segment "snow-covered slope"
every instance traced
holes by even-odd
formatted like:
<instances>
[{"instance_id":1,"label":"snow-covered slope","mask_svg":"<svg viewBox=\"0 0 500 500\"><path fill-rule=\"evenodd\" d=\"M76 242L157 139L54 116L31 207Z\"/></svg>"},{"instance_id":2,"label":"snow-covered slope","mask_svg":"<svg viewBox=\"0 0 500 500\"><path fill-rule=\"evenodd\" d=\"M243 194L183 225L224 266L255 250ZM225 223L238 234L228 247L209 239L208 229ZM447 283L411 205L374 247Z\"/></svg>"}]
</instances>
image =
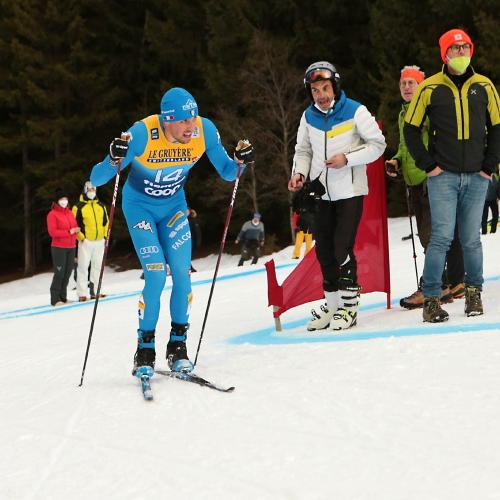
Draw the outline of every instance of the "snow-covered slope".
<instances>
[{"instance_id":1,"label":"snow-covered slope","mask_svg":"<svg viewBox=\"0 0 500 500\"><path fill-rule=\"evenodd\" d=\"M400 239L410 231L407 219L390 220L391 270L394 308L387 311L385 294L363 294L358 326L347 333L307 333L304 327L313 303L293 309L282 316L283 332L275 332L271 309L267 307L267 288L263 257L256 266L237 267L238 256L223 257L195 372L219 384L236 386L235 392L227 395L156 375L151 382L155 398L150 404L143 400L137 379L129 375L136 346L137 299L143 284L138 270L121 273L106 270L102 290L110 295L99 303L83 387L79 385L94 303L52 308L48 305L51 274L0 285L1 376L0 395L0 499L148 499L159 498L226 499L500 499L500 292L499 235L483 236L485 259L484 317L464 318L462 299L446 307L451 319L443 325L422 324L421 311L402 311L397 301L417 288L410 241ZM195 298L188 341L190 356L194 359L210 289L216 256L194 261L193 290ZM157 368L166 368L164 353L169 330L168 279L157 334ZM274 256L280 283L297 263L291 260L291 247ZM419 247L418 267L421 272L424 259Z\"/></svg>"}]
</instances>

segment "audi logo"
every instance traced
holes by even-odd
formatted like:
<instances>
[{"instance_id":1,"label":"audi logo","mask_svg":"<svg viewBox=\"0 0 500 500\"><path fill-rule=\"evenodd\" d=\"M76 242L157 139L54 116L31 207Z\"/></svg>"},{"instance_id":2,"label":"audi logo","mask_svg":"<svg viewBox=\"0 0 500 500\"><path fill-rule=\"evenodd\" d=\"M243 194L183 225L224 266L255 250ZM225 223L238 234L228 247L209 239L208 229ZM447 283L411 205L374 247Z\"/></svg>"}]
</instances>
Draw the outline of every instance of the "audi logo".
<instances>
[{"instance_id":1,"label":"audi logo","mask_svg":"<svg viewBox=\"0 0 500 500\"><path fill-rule=\"evenodd\" d=\"M147 247L143 247L140 249L140 253L141 255L154 253L153 254L160 252L159 251L158 247L154 246L149 246Z\"/></svg>"}]
</instances>

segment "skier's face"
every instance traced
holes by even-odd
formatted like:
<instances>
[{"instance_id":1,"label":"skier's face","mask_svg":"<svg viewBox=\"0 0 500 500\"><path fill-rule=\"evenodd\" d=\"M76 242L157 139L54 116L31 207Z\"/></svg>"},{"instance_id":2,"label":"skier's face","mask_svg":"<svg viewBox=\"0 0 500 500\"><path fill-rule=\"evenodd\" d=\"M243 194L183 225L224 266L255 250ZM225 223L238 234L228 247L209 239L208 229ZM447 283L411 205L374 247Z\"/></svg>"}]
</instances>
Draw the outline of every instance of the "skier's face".
<instances>
[{"instance_id":1,"label":"skier's face","mask_svg":"<svg viewBox=\"0 0 500 500\"><path fill-rule=\"evenodd\" d=\"M173 122L164 122L164 129L166 138L172 143L177 142L182 144L186 144L190 142L193 133L196 127L196 116L185 120Z\"/></svg>"},{"instance_id":2,"label":"skier's face","mask_svg":"<svg viewBox=\"0 0 500 500\"><path fill-rule=\"evenodd\" d=\"M319 107L323 111L327 111L333 101L335 96L332 83L330 80L321 80L310 84L311 90L312 95L315 102Z\"/></svg>"}]
</instances>

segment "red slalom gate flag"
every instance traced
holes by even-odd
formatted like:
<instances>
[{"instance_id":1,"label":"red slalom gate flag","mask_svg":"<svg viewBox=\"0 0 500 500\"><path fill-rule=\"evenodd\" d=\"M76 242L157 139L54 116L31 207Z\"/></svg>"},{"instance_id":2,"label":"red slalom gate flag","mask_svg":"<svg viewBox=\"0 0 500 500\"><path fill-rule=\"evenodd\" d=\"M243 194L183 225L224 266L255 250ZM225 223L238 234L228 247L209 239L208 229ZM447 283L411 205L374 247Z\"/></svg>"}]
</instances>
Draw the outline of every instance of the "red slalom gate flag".
<instances>
[{"instance_id":1,"label":"red slalom gate flag","mask_svg":"<svg viewBox=\"0 0 500 500\"><path fill-rule=\"evenodd\" d=\"M367 170L369 193L364 199L363 213L358 230L354 250L358 267L358 282L362 289L360 293L367 293L377 291L387 293L387 307L390 308L390 276L388 234L384 159L382 155L378 160L367 165ZM324 298L323 280L319 263L316 257L314 246L285 280L281 286L277 283L274 260L265 263L267 273L268 285L268 306L275 306L273 314L276 319L286 311L299 305Z\"/></svg>"}]
</instances>

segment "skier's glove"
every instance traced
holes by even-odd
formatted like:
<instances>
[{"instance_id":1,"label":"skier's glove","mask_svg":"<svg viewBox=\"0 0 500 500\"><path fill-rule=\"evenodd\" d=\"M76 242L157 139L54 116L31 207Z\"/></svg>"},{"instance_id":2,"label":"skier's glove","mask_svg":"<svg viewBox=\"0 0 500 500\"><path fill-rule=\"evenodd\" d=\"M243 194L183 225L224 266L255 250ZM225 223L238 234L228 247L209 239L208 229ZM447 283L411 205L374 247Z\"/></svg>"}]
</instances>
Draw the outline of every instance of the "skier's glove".
<instances>
[{"instance_id":1,"label":"skier's glove","mask_svg":"<svg viewBox=\"0 0 500 500\"><path fill-rule=\"evenodd\" d=\"M125 158L127 154L129 146L128 145L128 140L123 138L115 138L110 145L110 158L114 161L121 158Z\"/></svg>"},{"instance_id":2,"label":"skier's glove","mask_svg":"<svg viewBox=\"0 0 500 500\"><path fill-rule=\"evenodd\" d=\"M254 147L246 140L240 140L237 145L236 150L234 154L234 157L237 162L246 164L253 163L255 160Z\"/></svg>"}]
</instances>

